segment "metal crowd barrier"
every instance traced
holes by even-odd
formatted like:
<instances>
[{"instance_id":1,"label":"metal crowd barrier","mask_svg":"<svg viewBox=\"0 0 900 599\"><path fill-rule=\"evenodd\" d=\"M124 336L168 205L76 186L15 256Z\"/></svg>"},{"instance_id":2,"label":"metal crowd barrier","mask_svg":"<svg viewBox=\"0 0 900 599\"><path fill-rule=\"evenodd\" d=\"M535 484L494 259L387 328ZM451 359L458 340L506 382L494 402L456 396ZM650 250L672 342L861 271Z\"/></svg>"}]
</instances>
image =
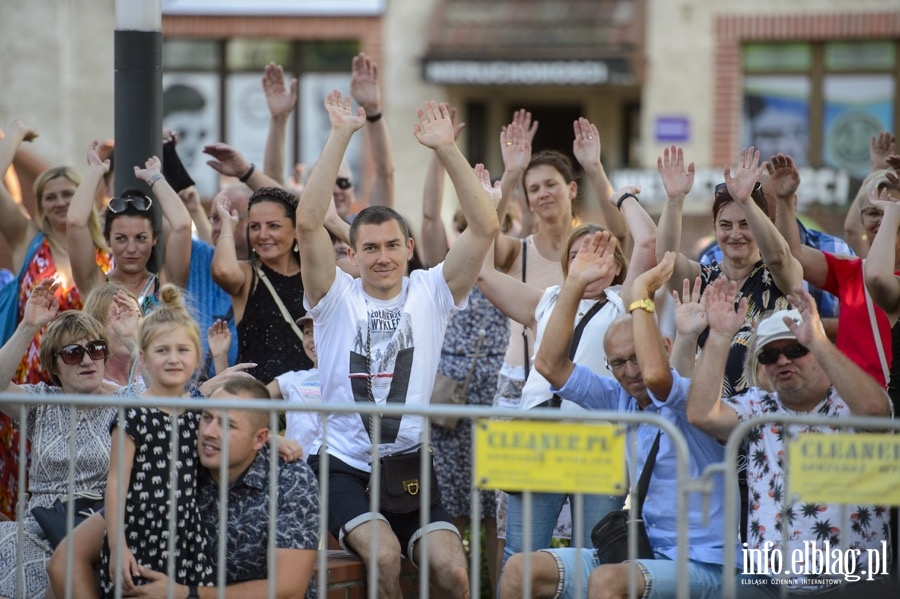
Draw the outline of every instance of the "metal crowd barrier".
<instances>
[{"instance_id":1,"label":"metal crowd barrier","mask_svg":"<svg viewBox=\"0 0 900 599\"><path fill-rule=\"evenodd\" d=\"M381 418L409 415L473 418L473 427L481 419L542 421L574 421L581 423L617 423L625 430L644 424L665 430L676 452L678 477L676 514L678 565L679 571L686 571L688 559L687 531L687 497L692 491L708 495L712 489L711 479L689 479L689 450L684 437L672 423L654 414L609 412L605 411L563 412L553 409L518 410L461 406L437 406L409 407L393 404L376 406L361 404L343 406L299 404L273 400L153 398L153 406L189 410L213 409L225 411L223 430L228 429L227 410L267 411L270 417L269 430L278 431L278 412L299 411L330 413L359 413L373 416L373 437L380 438ZM120 418L126 408L148 406L147 400L138 398L60 395L50 396L23 396L0 393L0 406L19 403L20 441L19 481L25 479L26 412L30 405L75 405L85 408L117 406ZM471 598L480 597L480 546L478 541L481 537L480 490L473 482L471 501L471 536L469 568ZM219 598L225 597L226 532L227 460L222 459L220 469L218 534L217 583ZM320 598L327 595L327 551L323 550L328 534L328 479L323 475L320 485L319 545L316 581ZM268 544L268 597L275 597L275 578L276 494L270 494ZM171 459L170 474L169 596L172 596L175 567L173 547L175 522L174 482L177 476L175 461ZM22 523L27 500L26 492L20 488L17 510L18 530L17 597L22 597L24 530ZM422 459L420 526L428 524L430 509L430 461ZM70 534L67 538L66 598L72 597L73 542ZM75 464L70 461L68 475L68 531L73 527L74 509L72 498ZM372 454L373 470L369 488L379 489L381 475L376 446ZM367 572L368 598L376 597L378 568L369 568ZM429 574L427 566L419 571L419 596L429 597ZM526 544L530 531L526 529L531 520L531 493L526 490L523 497ZM677 595L679 599L689 598L687 577L679 577ZM573 526L573 547L584 548L586 541ZM635 524L629 535L629 555L636 555ZM420 564L427 564L428 549L427 534L421 546ZM572 507L574 519L582 514L581 496L577 495ZM423 456L430 444L430 426L423 429ZM377 512L379 508L379 493L371 493L370 510ZM328 472L328 454L323 451L320 455L320 471ZM277 475L277 460L272 460L269 475L272 488ZM228 456L228 435L222 435L221 456ZM636 486L638 476L633 466L628 474L632 487ZM370 563L376 563L377 536L372 544ZM530 581L525 581L524 598L531 599ZM119 494L119 514L123 513L122 506L125 496L124 487ZM630 452L636 452L636 435L630 435ZM112 556L117 571L121 571L121 555ZM70 434L68 440L70 453L74 453L75 436ZM124 429L118 426L119 448L123 445ZM69 430L74 428L76 412L72 410ZM736 443L729 443L730 457L734 458ZM116 598L121 596L120 580L116 582ZM327 439L329 433L326 419L322 434ZM178 440L177 420L171 438ZM734 478L734 471L724 468L726 474ZM630 595L634 596L634 579L630 585ZM525 568L527 573L531 562L526 557ZM121 467L123 457L120 450L118 461ZM883 422L865 421L872 426ZM737 501L732 492L730 501Z\"/></svg>"},{"instance_id":2,"label":"metal crowd barrier","mask_svg":"<svg viewBox=\"0 0 900 599\"><path fill-rule=\"evenodd\" d=\"M850 432L856 435L873 431L894 431L900 429L900 421L885 417L834 417L787 415L773 415L753 418L742 422L732 431L727 441L724 462L708 466L703 474L704 478L710 477L717 472L723 472L725 476L725 522L738 522L738 469L732 466L737 463L739 450L744 439L756 426L776 424L802 427L815 426L846 430L853 428ZM736 555L730 551L725 551L725 561L723 565L723 578L722 597L735 597L737 583L736 576L724 576L725 572L736 572ZM787 496L789 485L785 484L785 499L782 503L781 522L788 522L788 507L796 501L796 495ZM726 526L724 548L736 546L737 528ZM783 454L783 467L787 484L791 465L791 452L786 450ZM827 503L841 504L841 521L845 523L847 503L841 502L839 496ZM798 433L806 431L791 430L783 433L785 443L796 440ZM788 526L782 526L782 547L788 547ZM846 556L848 534L842 534L840 551ZM788 597L788 586L782 585L779 590L781 597ZM892 527L892 533L900 535L900 521ZM900 476L894 476L899 486ZM878 502L885 506L890 502ZM899 556L894 556L895 562Z\"/></svg>"}]
</instances>

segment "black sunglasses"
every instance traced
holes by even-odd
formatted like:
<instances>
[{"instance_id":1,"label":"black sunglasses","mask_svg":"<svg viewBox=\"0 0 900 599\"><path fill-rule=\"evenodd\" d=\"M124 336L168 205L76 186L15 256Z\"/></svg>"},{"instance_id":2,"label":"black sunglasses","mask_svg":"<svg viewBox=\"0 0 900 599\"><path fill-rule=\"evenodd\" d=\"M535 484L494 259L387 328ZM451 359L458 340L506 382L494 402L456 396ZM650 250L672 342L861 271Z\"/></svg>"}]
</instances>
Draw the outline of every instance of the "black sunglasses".
<instances>
[{"instance_id":1,"label":"black sunglasses","mask_svg":"<svg viewBox=\"0 0 900 599\"><path fill-rule=\"evenodd\" d=\"M723 182L716 185L715 190L715 199L725 198L728 199L733 199L728 191L726 183ZM762 191L760 182L756 182L755 186L751 193L751 196L761 201L766 201Z\"/></svg>"},{"instance_id":2,"label":"black sunglasses","mask_svg":"<svg viewBox=\"0 0 900 599\"><path fill-rule=\"evenodd\" d=\"M108 357L108 349L107 342L101 339L88 342L85 346L74 344L67 345L61 348L58 353L64 363L70 365L80 364L86 352L92 360L100 360Z\"/></svg>"},{"instance_id":3,"label":"black sunglasses","mask_svg":"<svg viewBox=\"0 0 900 599\"><path fill-rule=\"evenodd\" d=\"M349 178L345 177L338 177L336 180L336 184L340 189L345 190L350 188L353 184Z\"/></svg>"},{"instance_id":4,"label":"black sunglasses","mask_svg":"<svg viewBox=\"0 0 900 599\"><path fill-rule=\"evenodd\" d=\"M780 349L774 348L767 349L760 352L757 357L759 363L765 365L770 365L777 362L782 353L788 360L794 360L802 357L808 354L810 350L806 346L796 343Z\"/></svg>"},{"instance_id":5,"label":"black sunglasses","mask_svg":"<svg viewBox=\"0 0 900 599\"><path fill-rule=\"evenodd\" d=\"M115 214L123 213L127 208L127 204L131 204L134 209L140 212L145 212L149 210L152 205L152 199L146 196L140 195L122 198L116 196L110 200L107 206L108 210Z\"/></svg>"}]
</instances>

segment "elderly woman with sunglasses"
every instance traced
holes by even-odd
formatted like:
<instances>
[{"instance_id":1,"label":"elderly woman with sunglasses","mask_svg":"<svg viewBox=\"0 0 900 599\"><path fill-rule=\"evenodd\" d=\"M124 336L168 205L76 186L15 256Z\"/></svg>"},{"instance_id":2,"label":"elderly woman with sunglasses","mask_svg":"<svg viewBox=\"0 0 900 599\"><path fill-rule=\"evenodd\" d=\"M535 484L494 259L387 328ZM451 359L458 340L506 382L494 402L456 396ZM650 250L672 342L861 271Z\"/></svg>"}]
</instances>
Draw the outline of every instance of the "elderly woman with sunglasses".
<instances>
[{"instance_id":1,"label":"elderly woman with sunglasses","mask_svg":"<svg viewBox=\"0 0 900 599\"><path fill-rule=\"evenodd\" d=\"M191 217L183 203L161 173L161 162L155 155L146 161L144 168L134 167L135 176L147 184L160 206L168 227L166 233L163 265L156 265L153 254L160 234L156 227L152 210L153 200L138 190L126 190L121 197L114 197L109 201L105 215L103 233L115 259L115 267L106 275L82 248L88 247L88 221L95 191L110 166L109 160L100 160L98 153L99 143L95 139L86 151L90 169L72 199L67 218L67 240L75 283L82 295L87 296L96 285L111 282L120 285L136 296L144 314L159 303L158 294L160 286L168 282L183 287L188 277L191 252Z\"/></svg>"},{"instance_id":2,"label":"elderly woman with sunglasses","mask_svg":"<svg viewBox=\"0 0 900 599\"><path fill-rule=\"evenodd\" d=\"M748 387L749 382L743 366L749 338L756 323L765 312L790 308L785 294L802 283L802 266L792 255L786 240L781 236L767 213L767 205L759 181L767 163L759 164L759 152L750 147L741 151L739 163L733 174L731 167L725 166L724 182L716 186L712 213L716 239L723 252L722 260L709 265L702 265L681 253L677 254L674 272L668 283L671 291L680 291L684 279L698 280L702 290L721 276L737 283L741 297L749 298L745 324L733 338L725 373L723 395L728 397ZM658 160L658 168L668 197L659 222L656 253L661 260L665 251L680 251L683 202L693 185L695 169L692 162L685 168L683 150L672 145ZM709 332L704 332L699 339L700 346L704 345Z\"/></svg>"},{"instance_id":3,"label":"elderly woman with sunglasses","mask_svg":"<svg viewBox=\"0 0 900 599\"><path fill-rule=\"evenodd\" d=\"M26 405L24 426L32 445L32 458L30 472L30 497L21 522L0 522L0 597L43 597L48 584L45 566L53 551L47 536L32 514L33 507L51 508L57 500L66 501L70 493L83 500L100 499L106 484L110 451L109 424L116 415L113 407L82 408L51 404L31 403ZM18 392L33 395L109 395L114 387L102 384L108 352L103 326L93 318L80 311L59 312L59 302L55 295L59 284L45 278L34 287L27 302L23 318L12 337L0 350L0 392ZM41 362L54 381L52 385L45 383L18 385L8 383L16 364L36 331L48 324L40 349ZM17 593L18 524L24 527L23 547L24 591ZM16 422L22 417L21 406L3 403L0 407ZM70 462L74 462L75 476L70 489L68 479ZM70 453L70 435L74 432L74 455Z\"/></svg>"}]
</instances>

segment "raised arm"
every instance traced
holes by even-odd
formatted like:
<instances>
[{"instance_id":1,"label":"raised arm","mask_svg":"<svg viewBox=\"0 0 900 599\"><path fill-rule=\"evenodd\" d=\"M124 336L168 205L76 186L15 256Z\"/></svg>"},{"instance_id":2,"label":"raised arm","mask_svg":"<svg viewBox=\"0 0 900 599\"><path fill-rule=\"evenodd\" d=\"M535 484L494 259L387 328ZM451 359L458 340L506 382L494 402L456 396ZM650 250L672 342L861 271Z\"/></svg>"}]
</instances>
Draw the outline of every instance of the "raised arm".
<instances>
[{"instance_id":1,"label":"raised arm","mask_svg":"<svg viewBox=\"0 0 900 599\"><path fill-rule=\"evenodd\" d=\"M22 358L35 335L56 316L59 310L59 302L54 295L60 285L51 278L46 278L39 281L33 288L25 305L23 316L12 336L0 349L0 392L21 392L21 387L10 382ZM15 419L20 417L19 405L5 404L0 404L4 413Z\"/></svg>"},{"instance_id":2,"label":"raised arm","mask_svg":"<svg viewBox=\"0 0 900 599\"><path fill-rule=\"evenodd\" d=\"M375 173L368 199L368 205L394 207L394 173L395 167L389 133L383 116L378 71L378 67L365 53L361 53L352 59L351 96L365 111L367 122L367 138L369 142Z\"/></svg>"},{"instance_id":3,"label":"raised arm","mask_svg":"<svg viewBox=\"0 0 900 599\"><path fill-rule=\"evenodd\" d=\"M670 364L682 377L692 378L694 370L699 337L708 326L706 310L701 293L702 284L701 278L697 276L692 289L690 280L684 279L681 296L677 291L672 291L676 307L675 319L676 329L676 336L671 350Z\"/></svg>"},{"instance_id":4,"label":"raised arm","mask_svg":"<svg viewBox=\"0 0 900 599\"><path fill-rule=\"evenodd\" d=\"M365 113L361 107L354 113L351 108L350 97L344 99L338 91L334 90L326 97L325 104L331 124L331 130L324 147L310 174L296 213L297 230L305 294L311 307L315 306L331 287L335 277L335 255L332 243L324 226L335 180L344 154L353 134L365 124Z\"/></svg>"},{"instance_id":5,"label":"raised arm","mask_svg":"<svg viewBox=\"0 0 900 599\"><path fill-rule=\"evenodd\" d=\"M661 401L666 401L673 386L673 379L665 346L659 328L656 315L643 309L631 310L635 352L644 382L653 395ZM634 282L632 289L632 301L647 299L653 300L656 291L666 284L673 271L676 256L675 252L667 252L659 264L641 274Z\"/></svg>"},{"instance_id":6,"label":"raised arm","mask_svg":"<svg viewBox=\"0 0 900 599\"><path fill-rule=\"evenodd\" d=\"M204 146L203 152L209 155L213 158L207 161L207 165L223 175L235 177L246 184L254 191L262 187L283 187L285 186L268 176L265 172L246 160L243 155L227 144L221 142Z\"/></svg>"},{"instance_id":7,"label":"raised arm","mask_svg":"<svg viewBox=\"0 0 900 599\"><path fill-rule=\"evenodd\" d=\"M501 153L504 165L504 170L501 180L501 199L497 207L498 222L502 223L506 217L510 203L516 201L517 194L521 194L524 202L524 190L522 184L524 173L530 161L532 150L531 141L537 128L537 120L531 125L531 114L519 109L514 116L514 121L502 129L500 137ZM508 272L520 250L521 244L519 239L498 234L494 247L494 262L502 272ZM525 127L521 123L530 124L530 129ZM524 212L530 213L526 205Z\"/></svg>"},{"instance_id":8,"label":"raised arm","mask_svg":"<svg viewBox=\"0 0 900 599\"><path fill-rule=\"evenodd\" d=\"M744 323L747 306L747 297L741 298L736 310L734 301L737 291L737 285L735 281L727 282L724 277L719 277L706 290L706 309L710 332L703 350L694 371L687 402L687 413L689 422L722 442L726 441L730 433L737 425L739 421L736 413L721 401L723 389L723 377L732 339L736 333Z\"/></svg>"},{"instance_id":9,"label":"raised arm","mask_svg":"<svg viewBox=\"0 0 900 599\"><path fill-rule=\"evenodd\" d=\"M425 108L417 111L418 121L414 127L414 134L421 144L434 150L447 172L453 185L467 223L467 228L448 252L443 268L443 274L456 303L466 297L474 284L486 254L499 229L496 213L480 181L455 143L453 125L447 104L426 101Z\"/></svg>"},{"instance_id":10,"label":"raised arm","mask_svg":"<svg viewBox=\"0 0 900 599\"><path fill-rule=\"evenodd\" d=\"M730 165L725 167L724 178L729 194L742 209L759 248L762 258L769 269L778 288L785 292L801 284L803 279L803 270L801 264L791 253L790 248L766 213L751 199L751 194L762 173L766 168L766 163L759 164L759 153L752 146L748 149L742 149L739 162L733 177Z\"/></svg>"},{"instance_id":11,"label":"raised arm","mask_svg":"<svg viewBox=\"0 0 900 599\"><path fill-rule=\"evenodd\" d=\"M145 163L144 168L134 167L135 177L147 183L160 205L162 214L170 226L165 241L164 267L165 281L183 288L188 278L190 262L192 225L191 216L181 199L161 173L161 160L156 156L152 156Z\"/></svg>"},{"instance_id":12,"label":"raised arm","mask_svg":"<svg viewBox=\"0 0 900 599\"><path fill-rule=\"evenodd\" d=\"M821 287L825 284L828 274L828 265L822 251L802 244L796 218L796 192L800 183L800 175L791 156L779 154L771 157L771 161L766 166L771 184L771 188L776 197L777 206L775 223L778 231L787 243L791 254L798 259L802 267L803 278L816 287Z\"/></svg>"},{"instance_id":13,"label":"raised arm","mask_svg":"<svg viewBox=\"0 0 900 599\"><path fill-rule=\"evenodd\" d=\"M548 321L546 330L554 333L544 335L535 360L535 368L557 389L563 387L573 372L575 365L569 357L569 352L577 309L587 286L596 281L609 277L616 267L614 255L616 240L607 230L587 235L569 267L569 273L561 289L560 294Z\"/></svg>"},{"instance_id":14,"label":"raised arm","mask_svg":"<svg viewBox=\"0 0 900 599\"><path fill-rule=\"evenodd\" d=\"M94 195L110 165L108 160L101 161L98 152L101 143L94 139L87 149L88 171L77 188L67 211L66 222L67 248L74 281L82 297L87 297L94 286L104 280L104 274L96 262L93 240L88 225L91 212L94 208Z\"/></svg>"},{"instance_id":15,"label":"raised arm","mask_svg":"<svg viewBox=\"0 0 900 599\"><path fill-rule=\"evenodd\" d=\"M3 183L3 179L13 160L22 142L34 140L38 135L36 130L16 119L12 123L0 142L0 232L7 242L11 249L14 272L18 272L22 267L29 242L38 233L38 227L24 211L20 205L15 202ZM41 197L35 200L40 201Z\"/></svg>"},{"instance_id":16,"label":"raised arm","mask_svg":"<svg viewBox=\"0 0 900 599\"><path fill-rule=\"evenodd\" d=\"M632 297L632 284L639 276L657 265L656 250L656 243L657 229L656 225L640 204L636 196L640 193L640 186L627 186L611 193L606 204L615 209L617 203L634 242L632 252L629 261L628 272L623 284L623 300L626 304L642 297ZM619 204L619 199L625 197L624 201Z\"/></svg>"},{"instance_id":17,"label":"raised arm","mask_svg":"<svg viewBox=\"0 0 900 599\"><path fill-rule=\"evenodd\" d=\"M536 327L535 312L544 291L507 274L495 269L491 252L487 252L476 282L479 289L497 309L510 318L534 331Z\"/></svg>"},{"instance_id":18,"label":"raised arm","mask_svg":"<svg viewBox=\"0 0 900 599\"><path fill-rule=\"evenodd\" d=\"M449 249L449 244L445 227L441 215L444 190L444 182L446 171L436 154L430 159L423 191L423 218L421 228L421 246L425 263L430 267L435 265L444 260ZM458 139L466 124L457 122L457 110L451 106L450 111L451 120L454 125L454 139Z\"/></svg>"},{"instance_id":19,"label":"raised arm","mask_svg":"<svg viewBox=\"0 0 900 599\"><path fill-rule=\"evenodd\" d=\"M234 232L240 218L237 211L231 207L230 202L225 194L220 193L213 199L213 208L221 223L221 231L216 243L211 266L211 274L214 281L224 290L232 296L243 296L244 286L247 282L247 274L236 254Z\"/></svg>"},{"instance_id":20,"label":"raised arm","mask_svg":"<svg viewBox=\"0 0 900 599\"><path fill-rule=\"evenodd\" d=\"M610 231L619 241L620 245L624 243L629 232L622 214L604 198L610 197L614 190L607 176L601 160L601 141L597 127L583 116L573 123L574 134L573 153L593 186L599 203L601 219L599 223Z\"/></svg>"},{"instance_id":21,"label":"raised arm","mask_svg":"<svg viewBox=\"0 0 900 599\"><path fill-rule=\"evenodd\" d=\"M900 228L900 204L889 195L885 187L879 192L874 189L869 198L871 205L883 211L881 223L872 243L868 257L864 263L864 274L866 287L874 302L885 311L892 326L900 317L900 279L894 274L896 261L898 228Z\"/></svg>"},{"instance_id":22,"label":"raised arm","mask_svg":"<svg viewBox=\"0 0 900 599\"><path fill-rule=\"evenodd\" d=\"M198 238L209 245L213 245L212 232L212 226L201 202L199 192L195 186L191 186L177 193L190 215L193 224L196 229Z\"/></svg>"},{"instance_id":23,"label":"raised arm","mask_svg":"<svg viewBox=\"0 0 900 599\"><path fill-rule=\"evenodd\" d=\"M294 77L286 88L283 67L271 61L265 68L262 80L262 85L270 115L263 162L263 173L284 187L285 163L285 150L287 123L297 101L298 80Z\"/></svg>"},{"instance_id":24,"label":"raised arm","mask_svg":"<svg viewBox=\"0 0 900 599\"><path fill-rule=\"evenodd\" d=\"M664 149L663 156L658 157L657 165L667 196L659 222L656 249L657 260L662 258L666 251L677 252L673 275L670 279L670 288L686 278L692 279L700 274L700 264L690 259L680 252L682 229L682 220L684 200L692 188L696 169L692 161L685 169L683 150L674 146Z\"/></svg>"}]
</instances>

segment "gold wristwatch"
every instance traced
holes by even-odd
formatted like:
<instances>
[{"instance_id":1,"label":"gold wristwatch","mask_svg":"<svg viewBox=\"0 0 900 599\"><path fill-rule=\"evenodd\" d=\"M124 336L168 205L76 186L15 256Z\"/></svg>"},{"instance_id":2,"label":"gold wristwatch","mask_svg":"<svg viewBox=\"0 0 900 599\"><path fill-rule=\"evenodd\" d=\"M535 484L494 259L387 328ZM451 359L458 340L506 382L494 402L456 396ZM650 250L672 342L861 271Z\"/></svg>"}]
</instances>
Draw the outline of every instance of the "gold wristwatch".
<instances>
[{"instance_id":1,"label":"gold wristwatch","mask_svg":"<svg viewBox=\"0 0 900 599\"><path fill-rule=\"evenodd\" d=\"M655 304L653 300L648 298L645 298L631 303L628 307L628 313L632 313L634 310L639 309L645 310L647 312L653 314L655 311Z\"/></svg>"}]
</instances>

